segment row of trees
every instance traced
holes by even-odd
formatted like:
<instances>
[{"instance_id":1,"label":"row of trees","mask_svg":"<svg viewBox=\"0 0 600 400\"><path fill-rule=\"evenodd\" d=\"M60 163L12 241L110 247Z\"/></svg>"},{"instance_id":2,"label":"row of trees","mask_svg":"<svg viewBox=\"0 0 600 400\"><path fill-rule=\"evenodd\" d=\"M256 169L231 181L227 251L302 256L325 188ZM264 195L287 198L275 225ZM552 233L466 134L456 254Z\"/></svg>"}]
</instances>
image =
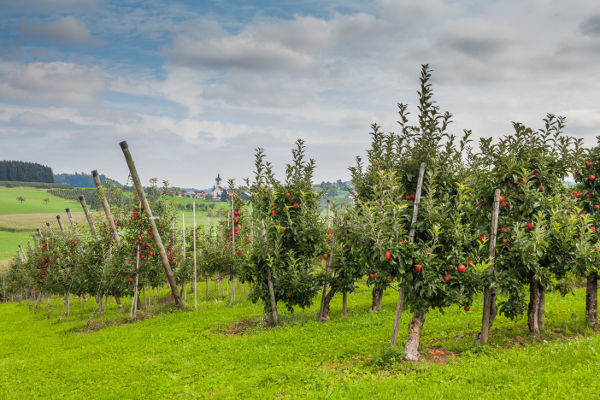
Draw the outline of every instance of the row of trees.
<instances>
[{"instance_id":1,"label":"row of trees","mask_svg":"<svg viewBox=\"0 0 600 400\"><path fill-rule=\"evenodd\" d=\"M312 184L315 162L306 158L304 142L297 141L283 181L276 178L262 148L256 149L254 177L243 186L252 196L245 202L232 180L228 190L231 208L218 224L198 229L195 224L178 235L175 228L175 206L153 186L146 192L137 187L135 202L118 201L119 189L113 188L114 217L106 210L107 220L85 233L81 230L47 237L13 262L3 285L4 297L45 293L105 296L133 296L132 311L138 306L140 290L170 284L177 305L190 284L197 303L196 282L217 278L231 282L231 302L236 300L236 279L250 287L249 300L263 303L267 324L278 325L278 304L290 310L319 303L318 320L329 320L329 304L336 294L341 294L346 315L346 298L364 278L373 291L372 312L380 308L384 290L396 289L398 300L391 343L394 347L403 310L412 312L405 349L406 359L417 360L420 337L428 311L456 305L468 312L477 293L485 294L480 341L485 344L497 313L513 319L526 314L532 335L544 330L545 294L553 289L567 294L574 279L587 279L586 311L589 324L596 325L596 295L600 248L596 229L600 215L600 192L596 185L600 159L600 148L584 149L579 141L563 134L565 119L549 114L538 131L514 122L514 132L495 141L483 138L475 149L466 130L460 139L448 132L452 114L441 112L433 99L430 70L425 64L422 69L417 120L410 123L407 104L398 104L400 132L385 133L374 123L367 158L350 168L354 190L354 204L328 206L325 218L319 207L320 195ZM571 170L578 185L568 186L564 181ZM100 199L106 208L107 191L100 190Z\"/></svg>"},{"instance_id":2,"label":"row of trees","mask_svg":"<svg viewBox=\"0 0 600 400\"><path fill-rule=\"evenodd\" d=\"M51 168L37 163L18 161L0 161L0 181L40 182L54 183L54 176Z\"/></svg>"}]
</instances>

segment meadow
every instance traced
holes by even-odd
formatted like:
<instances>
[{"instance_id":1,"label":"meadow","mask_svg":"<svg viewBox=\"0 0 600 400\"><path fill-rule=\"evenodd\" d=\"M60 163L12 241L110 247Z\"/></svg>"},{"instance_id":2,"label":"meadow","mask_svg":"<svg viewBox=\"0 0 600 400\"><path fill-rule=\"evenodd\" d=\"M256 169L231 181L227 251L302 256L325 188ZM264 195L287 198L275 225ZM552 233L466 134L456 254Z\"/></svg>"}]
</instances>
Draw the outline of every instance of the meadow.
<instances>
[{"instance_id":1,"label":"meadow","mask_svg":"<svg viewBox=\"0 0 600 400\"><path fill-rule=\"evenodd\" d=\"M33 188L25 187L21 188L0 186L0 266L6 264L15 255L19 244L25 247L27 242L32 240L31 235L35 233L37 228L46 228L45 222L51 222L53 229L58 230L56 215L60 214L65 226L69 224L64 208L70 208L74 218L80 229L86 229L87 225L84 214L78 201L68 200L49 194L44 188ZM181 228L182 220L181 215L185 213L185 222L187 227L191 227L193 223L193 214L191 208L177 211L178 216L176 220L177 228ZM214 206L212 213L216 214L217 210L226 209L230 206L226 203L196 200L197 205L203 204L207 207ZM198 226L206 226L209 221L208 212L197 209L196 216L196 222ZM193 200L188 198L181 198L173 197L174 205L183 205L192 204ZM92 214L97 218L103 218L103 210L92 210ZM222 219L211 215L209 223L214 224ZM26 200L22 203L16 199L21 196ZM47 203L43 199L48 199Z\"/></svg>"},{"instance_id":2,"label":"meadow","mask_svg":"<svg viewBox=\"0 0 600 400\"><path fill-rule=\"evenodd\" d=\"M361 285L356 293L349 296L349 317L342 318L340 298L334 298L330 322L315 322L316 309L298 310L293 314L282 312L282 325L272 329L265 328L260 307L243 299L232 305L221 299L200 300L197 312L189 304L185 312L172 312L169 298L162 301L162 311L155 316L133 323L125 323L127 311L119 311L112 302L105 317L95 317L91 330L84 327L95 303L91 300L81 306L72 299L71 315L56 323L63 306L61 299L54 298L51 311L32 312L27 302L0 304L0 398L11 399L57 398L66 399L97 398L252 398L313 398L352 399L401 397L430 399L473 398L483 399L572 398L588 399L597 396L600 385L594 378L600 365L600 339L584 324L584 291L578 290L564 298L553 292L547 298L547 330L536 341L527 334L526 320L511 321L499 316L490 335L490 347L483 347L473 342L481 317L481 301L476 301L471 312L449 307L444 314L431 311L422 334L421 353L425 356L420 363L401 361L403 355L388 349L394 311L395 291L386 291L382 311L369 313L370 289ZM398 341L406 341L406 332L403 328Z\"/></svg>"}]
</instances>

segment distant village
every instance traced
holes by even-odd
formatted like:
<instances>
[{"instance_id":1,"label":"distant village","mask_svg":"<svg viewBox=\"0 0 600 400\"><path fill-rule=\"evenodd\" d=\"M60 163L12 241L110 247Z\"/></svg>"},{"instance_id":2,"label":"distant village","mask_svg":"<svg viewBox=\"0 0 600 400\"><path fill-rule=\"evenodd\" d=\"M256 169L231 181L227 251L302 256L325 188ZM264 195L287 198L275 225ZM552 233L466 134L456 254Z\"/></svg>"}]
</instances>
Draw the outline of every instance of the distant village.
<instances>
[{"instance_id":1,"label":"distant village","mask_svg":"<svg viewBox=\"0 0 600 400\"><path fill-rule=\"evenodd\" d=\"M222 179L219 173L215 179L215 183L212 188L204 190L186 190L178 188L160 188L161 193L168 191L169 194L177 197L184 197L211 201L215 202L224 201L228 201L229 198L227 190L221 185ZM354 188L351 182L343 182L339 180L335 182L321 182L321 184L315 185L315 189L325 192L322 200L329 199L335 199L341 202L350 202L353 198ZM242 192L242 199L247 200L251 195L246 192Z\"/></svg>"},{"instance_id":2,"label":"distant village","mask_svg":"<svg viewBox=\"0 0 600 400\"><path fill-rule=\"evenodd\" d=\"M184 197L205 200L216 202L223 201L227 201L229 197L226 189L221 185L222 179L219 173L215 179L215 183L213 187L209 189L205 190L189 190L185 191L177 188L171 188L165 189L171 194L177 197ZM242 195L243 198L247 198L248 194L244 192ZM161 188L161 192L164 192L165 188Z\"/></svg>"}]
</instances>

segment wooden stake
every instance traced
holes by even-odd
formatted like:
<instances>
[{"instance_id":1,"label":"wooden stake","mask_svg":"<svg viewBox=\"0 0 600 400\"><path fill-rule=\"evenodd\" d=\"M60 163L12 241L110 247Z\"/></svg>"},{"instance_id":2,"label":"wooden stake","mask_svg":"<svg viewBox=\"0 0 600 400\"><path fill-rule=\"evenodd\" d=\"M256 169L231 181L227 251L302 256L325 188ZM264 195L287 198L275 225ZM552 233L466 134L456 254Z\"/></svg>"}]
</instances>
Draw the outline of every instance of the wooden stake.
<instances>
[{"instance_id":1,"label":"wooden stake","mask_svg":"<svg viewBox=\"0 0 600 400\"><path fill-rule=\"evenodd\" d=\"M75 235L75 236L79 237L78 233L74 219L70 210L70 208L66 208L65 210L68 216L69 221Z\"/></svg>"},{"instance_id":2,"label":"wooden stake","mask_svg":"<svg viewBox=\"0 0 600 400\"><path fill-rule=\"evenodd\" d=\"M105 213L106 218L111 230L116 246L120 247L121 243L114 218L111 211L110 206L107 199L102 185L100 180L99 175L97 170L92 170L92 176L94 181L97 188L98 194L102 202ZM115 296L116 302L119 308L123 307L119 296Z\"/></svg>"},{"instance_id":3,"label":"wooden stake","mask_svg":"<svg viewBox=\"0 0 600 400\"><path fill-rule=\"evenodd\" d=\"M26 262L28 261L27 257L24 252L21 244L18 245L20 251L20 255L22 259L22 261Z\"/></svg>"},{"instance_id":4,"label":"wooden stake","mask_svg":"<svg viewBox=\"0 0 600 400\"><path fill-rule=\"evenodd\" d=\"M495 316L495 312L492 311L495 307L495 300L496 290L487 285L484 290L484 301L482 319L482 325L481 332L479 336L479 342L482 344L486 344L489 336L489 330ZM491 264L488 269L488 274L492 274L494 270L494 264L497 235L497 229L499 212L500 194L500 189L495 189L494 200L492 215L491 229L489 245L489 260Z\"/></svg>"},{"instance_id":5,"label":"wooden stake","mask_svg":"<svg viewBox=\"0 0 600 400\"><path fill-rule=\"evenodd\" d=\"M145 193L138 174L133 160L128 148L127 142L123 140L120 145L126 160L135 187L138 195L142 203L143 209L150 221L154 241L159 251L166 276L172 292L173 297L177 306L181 308L185 308L177 289L177 287L161 237L154 221L150 207L146 198Z\"/></svg>"},{"instance_id":6,"label":"wooden stake","mask_svg":"<svg viewBox=\"0 0 600 400\"><path fill-rule=\"evenodd\" d=\"M186 252L186 240L185 219L185 213L182 212L182 235L183 241L182 258L183 264L185 268ZM187 301L187 292L185 289L186 282L185 277L185 273L182 282L182 287L181 291L182 291L184 297L184 301Z\"/></svg>"},{"instance_id":7,"label":"wooden stake","mask_svg":"<svg viewBox=\"0 0 600 400\"><path fill-rule=\"evenodd\" d=\"M421 163L420 166L416 190L413 206L413 211L409 233L409 237L408 242L413 244L416 232L416 227L421 196L425 169L425 163ZM405 291L404 287L400 287L399 292L396 309L393 331L391 339L391 347L395 348L397 343L397 339L404 301Z\"/></svg>"},{"instance_id":8,"label":"wooden stake","mask_svg":"<svg viewBox=\"0 0 600 400\"><path fill-rule=\"evenodd\" d=\"M325 274L325 278L322 287L322 296L320 309L319 314L319 321L323 321L324 316L323 315L325 305L325 301L327 288L327 284L329 272L329 262L325 262L326 268ZM328 231L330 227L330 201L331 200L327 199L326 218L326 222Z\"/></svg>"},{"instance_id":9,"label":"wooden stake","mask_svg":"<svg viewBox=\"0 0 600 400\"><path fill-rule=\"evenodd\" d=\"M196 214L195 199L193 202L193 261L194 283L194 302L195 308L197 311L197 261L196 238Z\"/></svg>"},{"instance_id":10,"label":"wooden stake","mask_svg":"<svg viewBox=\"0 0 600 400\"><path fill-rule=\"evenodd\" d=\"M86 217L91 233L95 240L99 240L97 233L93 220L91 216L84 196L80 194L79 199L82 207Z\"/></svg>"},{"instance_id":11,"label":"wooden stake","mask_svg":"<svg viewBox=\"0 0 600 400\"><path fill-rule=\"evenodd\" d=\"M234 199L233 193L232 191L231 201L232 211L231 209L232 231L232 240L233 258L231 259L235 260L236 251L235 248L235 232L236 226L235 228ZM232 273L230 278L232 282L232 296L230 302L232 305L234 301L235 303L236 298L235 285L235 276L233 273L233 265L232 268Z\"/></svg>"},{"instance_id":12,"label":"wooden stake","mask_svg":"<svg viewBox=\"0 0 600 400\"><path fill-rule=\"evenodd\" d=\"M93 170L92 174L100 199L101 199L107 221L109 223L114 240L117 246L120 246L121 243L113 216L107 199L105 195L104 189L101 183L98 172L97 170Z\"/></svg>"},{"instance_id":13,"label":"wooden stake","mask_svg":"<svg viewBox=\"0 0 600 400\"><path fill-rule=\"evenodd\" d=\"M59 227L62 233L63 231L64 233L64 229L65 230L62 222L61 219L60 215L56 215L56 217Z\"/></svg>"}]
</instances>

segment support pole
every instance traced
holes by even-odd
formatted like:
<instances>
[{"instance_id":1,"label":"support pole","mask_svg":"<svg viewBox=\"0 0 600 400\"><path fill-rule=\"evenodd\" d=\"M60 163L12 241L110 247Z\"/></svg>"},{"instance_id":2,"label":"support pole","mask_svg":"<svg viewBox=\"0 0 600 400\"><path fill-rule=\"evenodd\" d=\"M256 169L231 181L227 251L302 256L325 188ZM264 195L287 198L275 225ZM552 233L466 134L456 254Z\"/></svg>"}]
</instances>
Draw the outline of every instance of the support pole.
<instances>
[{"instance_id":1,"label":"support pole","mask_svg":"<svg viewBox=\"0 0 600 400\"><path fill-rule=\"evenodd\" d=\"M175 279L173 275L165 249L151 211L150 206L147 200L137 171L133 160L128 148L127 142L123 140L120 145L126 160L136 190L139 198L141 200L144 212L150 220L151 227L153 234L153 239L158 249L167 279L171 289L174 300L177 306L184 309L183 303L179 295Z\"/></svg>"},{"instance_id":2,"label":"support pole","mask_svg":"<svg viewBox=\"0 0 600 400\"><path fill-rule=\"evenodd\" d=\"M56 218L61 232L64 232L64 226L61 220L61 219L60 215L56 215Z\"/></svg>"},{"instance_id":3,"label":"support pole","mask_svg":"<svg viewBox=\"0 0 600 400\"><path fill-rule=\"evenodd\" d=\"M69 221L75 235L76 236L78 237L79 236L74 219L70 210L70 208L66 208L65 210L68 216Z\"/></svg>"},{"instance_id":4,"label":"support pole","mask_svg":"<svg viewBox=\"0 0 600 400\"><path fill-rule=\"evenodd\" d=\"M495 314L492 310L495 308L496 289L491 288L489 284L484 288L484 299L482 319L482 326L479 341L482 344L486 344L489 336L489 330ZM491 276L494 270L495 249L496 247L497 231L500 197L500 189L496 189L495 191L492 215L491 229L489 247L489 260L491 264L488 269L488 274Z\"/></svg>"},{"instance_id":5,"label":"support pole","mask_svg":"<svg viewBox=\"0 0 600 400\"><path fill-rule=\"evenodd\" d=\"M232 211L231 209L232 231L232 247L233 255L232 259L233 259L235 263L236 256L235 241L235 232L236 226L235 219L234 198L234 194L232 190L231 203ZM235 282L235 275L233 271L234 266L232 266L232 272L231 276L232 286L232 296L230 302L232 304L236 301Z\"/></svg>"},{"instance_id":6,"label":"support pole","mask_svg":"<svg viewBox=\"0 0 600 400\"><path fill-rule=\"evenodd\" d=\"M86 217L91 233L95 240L98 240L98 237L96 229L93 220L91 216L84 196L80 194L79 199L82 207Z\"/></svg>"},{"instance_id":7,"label":"support pole","mask_svg":"<svg viewBox=\"0 0 600 400\"><path fill-rule=\"evenodd\" d=\"M196 237L196 214L195 199L193 202L193 268L194 284L193 289L194 287L194 302L195 308L197 311L197 260Z\"/></svg>"},{"instance_id":8,"label":"support pole","mask_svg":"<svg viewBox=\"0 0 600 400\"><path fill-rule=\"evenodd\" d=\"M425 167L425 163L421 163L420 166L417 184L413 206L413 211L409 233L409 237L408 239L409 243L414 243L414 239L416 234L416 229L419 207L421 197ZM391 348L396 348L398 332L403 308L405 293L404 287L400 287L399 292L396 309L393 331L391 339Z\"/></svg>"},{"instance_id":9,"label":"support pole","mask_svg":"<svg viewBox=\"0 0 600 400\"><path fill-rule=\"evenodd\" d=\"M120 246L120 237L119 237L114 218L111 212L110 206L106 197L105 192L100 180L97 170L93 170L92 174L95 184L97 188L98 194L102 203L107 221L111 229L112 235L115 242L117 246Z\"/></svg>"}]
</instances>

